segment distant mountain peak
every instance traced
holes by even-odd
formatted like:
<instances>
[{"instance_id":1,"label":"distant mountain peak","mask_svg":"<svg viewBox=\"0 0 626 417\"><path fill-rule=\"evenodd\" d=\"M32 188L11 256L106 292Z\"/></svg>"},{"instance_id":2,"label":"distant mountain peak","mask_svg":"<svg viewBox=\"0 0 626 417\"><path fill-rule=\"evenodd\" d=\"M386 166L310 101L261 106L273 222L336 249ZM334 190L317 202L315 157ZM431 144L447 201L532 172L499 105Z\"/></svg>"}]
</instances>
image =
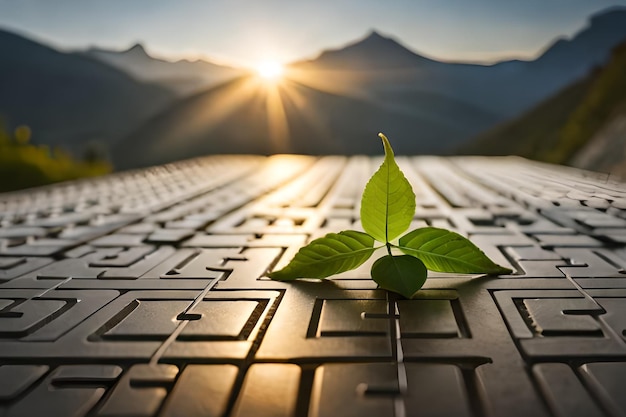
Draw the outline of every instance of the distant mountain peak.
<instances>
[{"instance_id":1,"label":"distant mountain peak","mask_svg":"<svg viewBox=\"0 0 626 417\"><path fill-rule=\"evenodd\" d=\"M572 36L567 38L563 37L557 38L536 61L543 67L561 68L578 68L578 77L583 76L591 67L604 64L609 57L610 46L616 45L626 37L626 7L610 7L591 16L586 26ZM583 55L587 58L581 61Z\"/></svg>"},{"instance_id":2,"label":"distant mountain peak","mask_svg":"<svg viewBox=\"0 0 626 417\"><path fill-rule=\"evenodd\" d=\"M371 29L364 37L338 49L324 50L315 61L311 61L317 64L341 67L366 68L389 68L412 67L433 61L412 51L394 39L384 35L375 29Z\"/></svg>"},{"instance_id":3,"label":"distant mountain peak","mask_svg":"<svg viewBox=\"0 0 626 417\"><path fill-rule=\"evenodd\" d=\"M349 46L355 46L364 45L370 47L380 47L382 46L387 47L391 46L400 47L406 50L406 48L394 39L390 37L384 35L372 28L366 35L365 37Z\"/></svg>"},{"instance_id":4,"label":"distant mountain peak","mask_svg":"<svg viewBox=\"0 0 626 417\"><path fill-rule=\"evenodd\" d=\"M626 7L616 5L599 11L596 13L591 15L590 20L592 22L596 21L601 20L608 17L622 16L626 16Z\"/></svg>"},{"instance_id":5,"label":"distant mountain peak","mask_svg":"<svg viewBox=\"0 0 626 417\"><path fill-rule=\"evenodd\" d=\"M364 40L371 40L380 39L389 40L389 38L383 35L375 29L371 29L367 34Z\"/></svg>"},{"instance_id":6,"label":"distant mountain peak","mask_svg":"<svg viewBox=\"0 0 626 417\"><path fill-rule=\"evenodd\" d=\"M126 54L144 55L148 55L143 44L138 42L133 45L125 51L123 52Z\"/></svg>"},{"instance_id":7,"label":"distant mountain peak","mask_svg":"<svg viewBox=\"0 0 626 417\"><path fill-rule=\"evenodd\" d=\"M140 43L136 43L129 48L124 50L114 49L105 49L100 47L94 46L89 47L87 50L88 53L102 54L122 56L127 55L125 56L147 57L151 57L146 51L144 46Z\"/></svg>"}]
</instances>

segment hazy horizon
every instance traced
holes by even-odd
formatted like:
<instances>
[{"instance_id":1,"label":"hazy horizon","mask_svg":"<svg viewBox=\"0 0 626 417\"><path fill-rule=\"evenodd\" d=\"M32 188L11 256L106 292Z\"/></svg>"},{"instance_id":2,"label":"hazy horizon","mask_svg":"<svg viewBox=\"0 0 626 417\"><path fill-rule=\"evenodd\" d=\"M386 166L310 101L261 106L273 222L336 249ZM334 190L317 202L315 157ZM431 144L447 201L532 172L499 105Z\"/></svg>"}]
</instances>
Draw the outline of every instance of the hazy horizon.
<instances>
[{"instance_id":1,"label":"hazy horizon","mask_svg":"<svg viewBox=\"0 0 626 417\"><path fill-rule=\"evenodd\" d=\"M442 61L489 63L511 59L533 59L558 38L571 36L585 26L589 16L611 7L626 6L626 1L592 1L586 0L542 2L535 0L521 4L503 4L490 0L467 2L448 0L430 5L427 1L411 2L396 2L392 8L374 1L360 2L353 0L292 4L282 7L278 1L258 3L243 1L236 4L218 1L207 4L189 0L173 3L160 1L124 3L120 0L98 3L64 0L52 3L41 0L0 0L0 28L18 33L62 50L73 50L94 47L115 50L125 50L137 43L144 45L151 56L167 60L200 59L229 65L249 67L267 59L284 63L313 58L326 49L338 48L362 38L372 30L395 39L414 52Z\"/></svg>"}]
</instances>

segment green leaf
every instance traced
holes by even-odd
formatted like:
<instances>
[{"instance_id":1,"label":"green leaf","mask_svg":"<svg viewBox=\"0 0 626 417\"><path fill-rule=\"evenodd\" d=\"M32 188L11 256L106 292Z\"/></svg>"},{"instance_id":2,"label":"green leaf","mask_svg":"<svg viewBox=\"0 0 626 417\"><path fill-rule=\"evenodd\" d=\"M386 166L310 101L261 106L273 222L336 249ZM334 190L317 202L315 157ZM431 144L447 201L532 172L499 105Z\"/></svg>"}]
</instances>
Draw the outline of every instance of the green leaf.
<instances>
[{"instance_id":1,"label":"green leaf","mask_svg":"<svg viewBox=\"0 0 626 417\"><path fill-rule=\"evenodd\" d=\"M298 278L323 278L353 269L365 262L375 250L373 237L361 232L347 230L338 234L330 233L323 237L314 240L299 250L289 264L282 269L268 274L270 278L277 280L292 280Z\"/></svg>"},{"instance_id":2,"label":"green leaf","mask_svg":"<svg viewBox=\"0 0 626 417\"><path fill-rule=\"evenodd\" d=\"M404 253L421 259L428 269L440 272L499 274L508 274L512 272L510 269L499 266L491 260L476 246L466 238L454 232L443 229L431 227L425 227L413 231L400 238L398 248Z\"/></svg>"},{"instance_id":3,"label":"green leaf","mask_svg":"<svg viewBox=\"0 0 626 417\"><path fill-rule=\"evenodd\" d=\"M415 212L415 196L410 184L394 160L394 154L387 138L380 132L385 152L385 160L368 182L363 193L361 205L361 222L365 231L378 241L386 243L397 237L409 227Z\"/></svg>"},{"instance_id":4,"label":"green leaf","mask_svg":"<svg viewBox=\"0 0 626 417\"><path fill-rule=\"evenodd\" d=\"M407 255L395 256L387 255L375 261L370 272L373 279L380 287L400 294L407 298L411 298L425 283L427 276L427 270L423 262L414 257Z\"/></svg>"}]
</instances>

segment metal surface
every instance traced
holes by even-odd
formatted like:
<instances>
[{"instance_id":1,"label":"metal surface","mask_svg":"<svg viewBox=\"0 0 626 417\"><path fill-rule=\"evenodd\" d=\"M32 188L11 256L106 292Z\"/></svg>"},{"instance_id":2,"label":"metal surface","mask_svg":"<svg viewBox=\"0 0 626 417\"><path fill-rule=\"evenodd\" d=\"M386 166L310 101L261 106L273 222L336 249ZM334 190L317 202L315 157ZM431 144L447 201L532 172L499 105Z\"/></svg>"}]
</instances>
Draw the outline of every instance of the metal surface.
<instances>
[{"instance_id":1,"label":"metal surface","mask_svg":"<svg viewBox=\"0 0 626 417\"><path fill-rule=\"evenodd\" d=\"M515 158L397 158L416 193L417 210L412 227L430 225L452 229L467 236L497 262L516 271L511 276L491 277L430 273L425 286L412 301L376 288L368 273L373 260L330 281L281 283L264 278L265 272L285 265L303 244L326 233L359 228L360 192L382 159L363 157L249 156L217 156L25 192L0 195L0 416L474 416L626 416L626 246L626 186L602 175L539 164Z\"/></svg>"}]
</instances>

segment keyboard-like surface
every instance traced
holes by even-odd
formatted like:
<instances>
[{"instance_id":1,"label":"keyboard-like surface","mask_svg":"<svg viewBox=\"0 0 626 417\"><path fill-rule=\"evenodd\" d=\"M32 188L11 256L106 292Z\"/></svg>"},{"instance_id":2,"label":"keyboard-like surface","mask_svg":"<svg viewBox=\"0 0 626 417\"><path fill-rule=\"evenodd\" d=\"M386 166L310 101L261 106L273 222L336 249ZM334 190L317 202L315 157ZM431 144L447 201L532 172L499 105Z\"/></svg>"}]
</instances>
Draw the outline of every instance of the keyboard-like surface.
<instances>
[{"instance_id":1,"label":"keyboard-like surface","mask_svg":"<svg viewBox=\"0 0 626 417\"><path fill-rule=\"evenodd\" d=\"M215 156L90 180L0 195L0 416L484 416L625 416L626 406L626 186L612 177L511 158L460 158L398 157L398 162L416 192L417 208L412 228L429 225L451 229L469 237L495 261L514 270L513 275L493 277L430 273L425 286L412 301L379 289L369 277L371 262L327 281L274 282L263 275L286 264L304 243L330 232L360 228L359 207L363 186L381 162L381 157Z\"/></svg>"}]
</instances>

